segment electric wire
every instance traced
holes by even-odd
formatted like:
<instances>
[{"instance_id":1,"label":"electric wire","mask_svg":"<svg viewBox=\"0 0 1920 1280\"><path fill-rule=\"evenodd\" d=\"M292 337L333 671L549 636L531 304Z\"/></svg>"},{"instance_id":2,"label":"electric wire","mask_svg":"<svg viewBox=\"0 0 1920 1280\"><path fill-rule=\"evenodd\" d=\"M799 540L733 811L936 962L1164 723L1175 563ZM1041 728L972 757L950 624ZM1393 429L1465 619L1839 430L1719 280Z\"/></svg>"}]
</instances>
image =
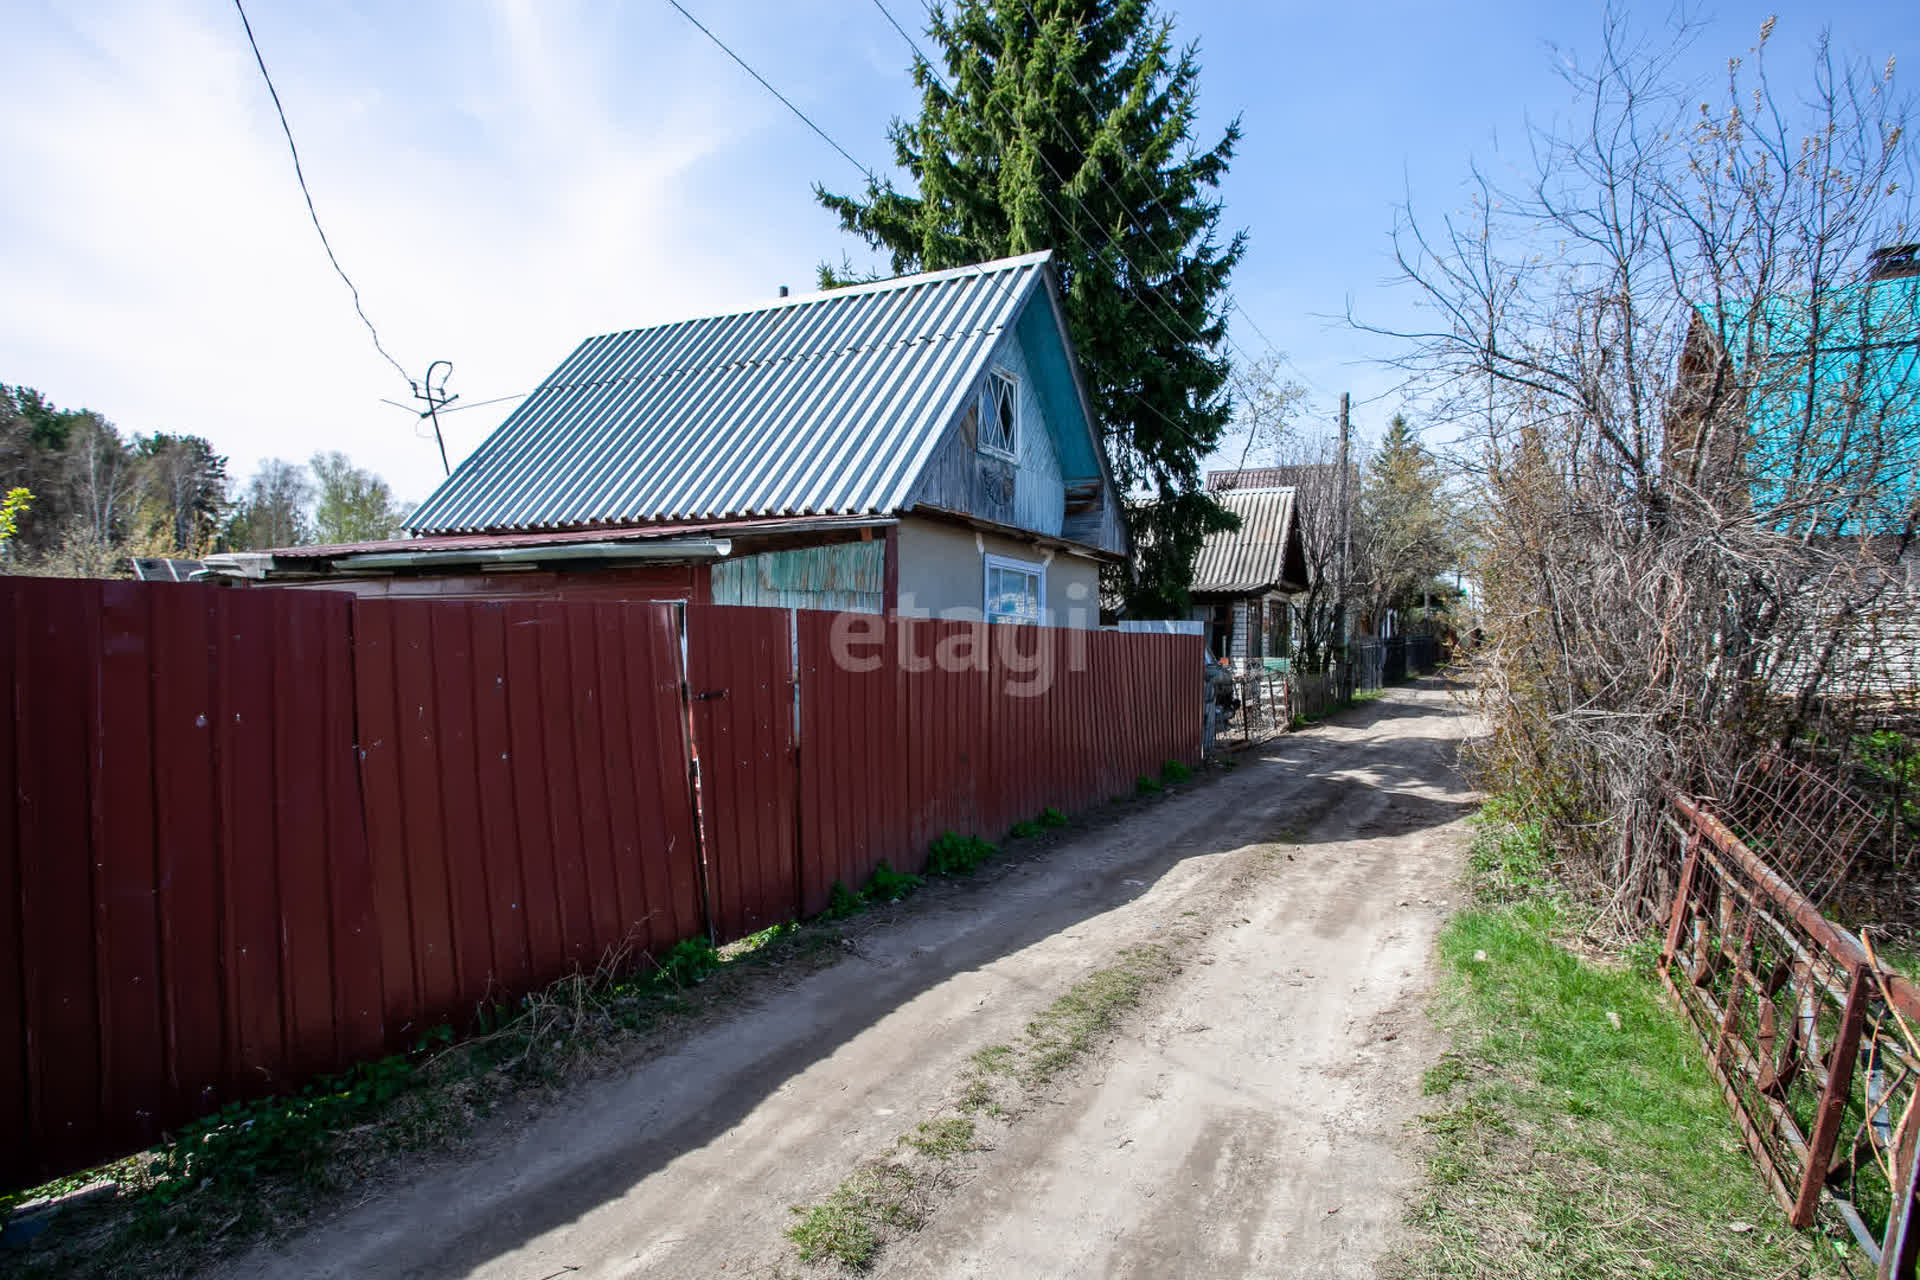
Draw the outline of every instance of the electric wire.
<instances>
[{"instance_id":1,"label":"electric wire","mask_svg":"<svg viewBox=\"0 0 1920 1280\"><path fill-rule=\"evenodd\" d=\"M1239 313L1270 354L1291 368L1318 393L1329 398L1332 394L1322 387L1286 352L1280 349L1231 289L1225 294L1229 308ZM1148 183L1150 197L1158 210L1172 222L1173 216L1165 201L1165 185L1157 171L1145 165L1138 157L1122 152L1121 161ZM1095 175L1116 199L1137 232L1144 236L1149 234L1129 208L1125 199L1100 167L1095 166ZM900 32L950 97L954 93L932 68L930 60L882 4L881 8L896 31ZM1068 70L1064 77L1097 114L1100 108L1085 85ZM1037 26L1040 21L1027 0L1024 6L1029 20ZM1228 346L1244 356L1246 352L1234 345L1229 337ZM936 16L928 7L928 17Z\"/></svg>"},{"instance_id":2,"label":"electric wire","mask_svg":"<svg viewBox=\"0 0 1920 1280\"><path fill-rule=\"evenodd\" d=\"M881 185L873 171L858 160L819 125L804 113L742 57L722 41L677 0L668 0L668 3L788 109L860 173L876 186ZM1172 419L1156 405L1136 391L1121 391L1132 400L1155 415L1166 425L1177 432L1197 449L1203 445L1188 428ZM525 398L545 388L537 387L529 391L480 401L469 402L446 412L457 412ZM1182 337L1165 324L1151 308L1142 308L1154 315L1169 335L1179 342L1198 341L1209 346L1197 333L1191 339ZM998 273L983 273L983 278L1010 300L1007 283L998 278ZM912 39L879 1L875 1L891 25L912 46ZM1050 207L1063 224L1067 222L1065 215L1048 201ZM1122 258L1137 275L1141 275L1139 269L1121 252ZM1082 235L1082 243L1091 251L1098 252ZM1120 385L1116 380L1107 379L1118 390ZM1082 363L1092 364L1082 355ZM1069 223L1069 229L1079 234ZM1061 181L1056 171L1056 181ZM916 44L915 53L920 54Z\"/></svg>"},{"instance_id":3,"label":"electric wire","mask_svg":"<svg viewBox=\"0 0 1920 1280\"><path fill-rule=\"evenodd\" d=\"M413 381L404 368L386 349L376 328L364 309L359 291L340 263L321 222L305 177L296 143L275 84L267 67L241 0L234 0L251 48L270 95L289 148L296 176L313 225L329 261L350 293L355 311L368 331L376 351L413 387Z\"/></svg>"},{"instance_id":4,"label":"electric wire","mask_svg":"<svg viewBox=\"0 0 1920 1280\"><path fill-rule=\"evenodd\" d=\"M676 0L668 0L669 4L751 76L830 146L871 181L876 181L872 171L863 165L749 64Z\"/></svg>"},{"instance_id":5,"label":"electric wire","mask_svg":"<svg viewBox=\"0 0 1920 1280\"><path fill-rule=\"evenodd\" d=\"M881 185L873 170L859 161L820 126L802 112L750 64L716 36L677 0L668 0L669 4L704 34L757 82L790 110L835 151L845 159L872 184L877 188ZM1189 441L1196 448L1202 447L1201 442L1183 425L1174 421L1155 405L1137 392L1127 391L1127 395ZM986 277L992 285L1002 291L1003 296L1007 296L1005 282L990 275ZM1189 341L1168 328L1169 335L1183 343ZM1065 216L1049 201L1049 205L1064 223ZM888 18L897 31L901 29L888 13ZM1082 361L1091 367L1091 363L1082 355ZM1118 389L1119 382L1108 379ZM1139 268L1129 265L1137 274ZM1166 328L1164 320L1159 322ZM1149 315L1154 313L1148 307ZM1104 372L1095 368L1096 373ZM502 397L508 399L515 397Z\"/></svg>"},{"instance_id":6,"label":"electric wire","mask_svg":"<svg viewBox=\"0 0 1920 1280\"><path fill-rule=\"evenodd\" d=\"M929 74L948 96L957 98L957 93L944 79L918 44L893 16L882 0L873 0L893 28L910 47L919 63L927 68ZM1132 292L1142 297L1142 310L1152 317L1171 338L1182 345L1193 343L1209 347L1216 345L1183 316L1175 311L1174 318L1187 328L1188 334L1184 336L1174 331L1157 309L1148 305L1136 286ZM1101 252L1066 216L1044 189L1036 192L1065 228L1090 252L1097 255ZM1066 194L1067 180L1057 169L1042 148L1035 148L1035 154L1058 184L1063 198L1076 203L1082 212L1089 212L1085 200ZM1115 236L1108 236L1107 245L1126 265L1137 282L1150 278L1127 253ZM1125 209L1125 200L1096 165L1096 174ZM1230 336L1223 331L1219 343L1232 352L1245 357L1246 353L1234 344ZM1150 235L1130 210L1126 212L1128 219L1142 236ZM1067 79L1081 89L1083 96L1087 96L1085 89L1068 74ZM1171 219L1171 215L1157 198L1155 203ZM1230 292L1228 298L1229 305L1236 305ZM1275 351L1283 361L1286 356ZM1029 18L1034 17L1028 5Z\"/></svg>"}]
</instances>

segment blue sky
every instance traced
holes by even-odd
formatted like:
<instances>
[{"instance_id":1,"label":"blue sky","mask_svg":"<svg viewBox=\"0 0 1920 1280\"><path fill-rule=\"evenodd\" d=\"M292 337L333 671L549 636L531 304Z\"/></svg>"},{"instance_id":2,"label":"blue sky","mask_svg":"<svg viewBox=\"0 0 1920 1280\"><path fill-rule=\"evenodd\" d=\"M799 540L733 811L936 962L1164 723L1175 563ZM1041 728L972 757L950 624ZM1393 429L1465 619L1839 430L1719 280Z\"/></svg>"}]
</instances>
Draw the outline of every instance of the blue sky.
<instances>
[{"instance_id":1,"label":"blue sky","mask_svg":"<svg viewBox=\"0 0 1920 1280\"><path fill-rule=\"evenodd\" d=\"M441 356L456 362L451 387L469 403L528 390L582 338L810 287L819 261L861 252L810 199L813 181L847 190L859 175L661 0L352 4L251 0L248 11L292 122L320 216L388 347L412 371ZM307 221L276 119L231 3L203 0L39 4L14 0L4 21L10 71L0 82L0 163L10 180L0 222L0 377L103 412L125 429L205 433L243 478L261 458L338 448L387 475L404 497L423 498L441 473L436 452L409 415L380 403L407 390L372 347ZM1238 113L1247 135L1224 190L1228 225L1252 236L1234 292L1310 385L1314 414L1350 389L1369 432L1396 406L1387 348L1337 321L1345 308L1388 323L1406 318L1409 298L1392 284L1390 232L1403 199L1436 213L1462 205L1468 163L1521 163L1526 124L1566 112L1560 59L1595 46L1602 8L1588 4L1208 3L1170 5L1181 37L1202 44L1203 139ZM682 2L865 164L883 163L885 121L914 108L907 49L871 0ZM1751 46L1762 19L1778 12L1771 64L1791 81L1823 25L1841 52L1906 61L1920 49L1920 7L1888 2L1718 5L1708 9L1687 62L1707 75ZM445 416L456 461L504 417L507 403ZM919 0L887 0L904 25L919 31ZM1236 321L1235 343L1258 354L1267 342ZM1634 20L1656 26L1668 11L1648 6Z\"/></svg>"}]
</instances>

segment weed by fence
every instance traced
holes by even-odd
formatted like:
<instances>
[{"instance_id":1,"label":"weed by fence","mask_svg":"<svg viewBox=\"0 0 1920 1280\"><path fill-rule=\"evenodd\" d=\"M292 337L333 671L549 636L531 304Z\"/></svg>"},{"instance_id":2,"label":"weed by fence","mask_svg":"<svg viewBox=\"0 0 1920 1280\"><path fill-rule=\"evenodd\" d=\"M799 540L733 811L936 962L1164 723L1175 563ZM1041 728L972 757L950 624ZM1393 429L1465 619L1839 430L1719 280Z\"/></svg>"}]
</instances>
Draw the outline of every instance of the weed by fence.
<instances>
[{"instance_id":1,"label":"weed by fence","mask_svg":"<svg viewBox=\"0 0 1920 1280\"><path fill-rule=\"evenodd\" d=\"M0 901L0 1186L20 1186L154 1143L169 1129L408 1048L423 1026L476 1026L487 1010L594 966L615 945L664 956L685 939L733 940L826 908L831 885L918 871L932 833L948 827L981 841L1050 806L1080 809L1126 791L1140 771L1199 758L1198 639L902 619L871 644L866 667L835 662L836 616L711 606L356 600L340 593L0 578L0 693L10 713L0 737Z\"/></svg>"}]
</instances>

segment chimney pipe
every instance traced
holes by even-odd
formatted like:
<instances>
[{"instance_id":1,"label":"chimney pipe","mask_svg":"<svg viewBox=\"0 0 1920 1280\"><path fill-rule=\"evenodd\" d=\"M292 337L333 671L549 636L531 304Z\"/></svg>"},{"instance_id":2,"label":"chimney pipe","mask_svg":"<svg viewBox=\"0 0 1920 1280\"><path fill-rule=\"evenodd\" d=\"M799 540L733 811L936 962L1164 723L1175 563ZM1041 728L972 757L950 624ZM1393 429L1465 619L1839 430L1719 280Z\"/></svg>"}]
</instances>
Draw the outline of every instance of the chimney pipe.
<instances>
[{"instance_id":1,"label":"chimney pipe","mask_svg":"<svg viewBox=\"0 0 1920 1280\"><path fill-rule=\"evenodd\" d=\"M783 284L778 287L778 296L781 298L785 298L789 296L789 287Z\"/></svg>"}]
</instances>

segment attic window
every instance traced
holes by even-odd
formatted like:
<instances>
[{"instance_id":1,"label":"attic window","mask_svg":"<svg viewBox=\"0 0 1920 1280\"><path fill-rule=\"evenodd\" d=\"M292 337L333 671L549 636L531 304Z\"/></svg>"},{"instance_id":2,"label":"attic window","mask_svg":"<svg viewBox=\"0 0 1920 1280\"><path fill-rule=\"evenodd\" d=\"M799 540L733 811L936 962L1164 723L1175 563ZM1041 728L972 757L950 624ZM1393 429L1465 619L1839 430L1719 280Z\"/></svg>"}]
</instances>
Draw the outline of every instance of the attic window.
<instances>
[{"instance_id":1,"label":"attic window","mask_svg":"<svg viewBox=\"0 0 1920 1280\"><path fill-rule=\"evenodd\" d=\"M982 407L979 446L982 452L1017 461L1018 429L1018 380L1013 374L994 369L988 377Z\"/></svg>"}]
</instances>

